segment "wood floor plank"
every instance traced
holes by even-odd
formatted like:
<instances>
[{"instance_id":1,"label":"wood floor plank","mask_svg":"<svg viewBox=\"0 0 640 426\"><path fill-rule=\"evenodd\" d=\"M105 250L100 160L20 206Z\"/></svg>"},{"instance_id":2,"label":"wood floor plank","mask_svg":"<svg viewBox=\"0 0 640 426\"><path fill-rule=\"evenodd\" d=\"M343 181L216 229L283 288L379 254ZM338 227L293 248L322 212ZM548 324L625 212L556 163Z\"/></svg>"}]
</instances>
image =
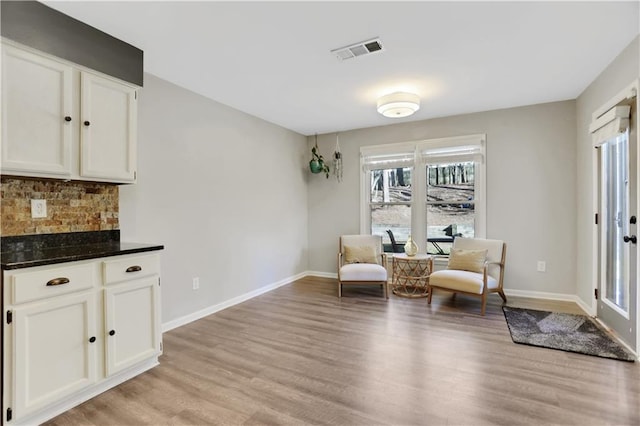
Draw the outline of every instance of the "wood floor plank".
<instances>
[{"instance_id":1,"label":"wood floor plank","mask_svg":"<svg viewBox=\"0 0 640 426\"><path fill-rule=\"evenodd\" d=\"M51 420L48 425L326 425L546 425L640 425L640 367L635 364L515 344L511 340L498 297L490 297L485 317L480 316L479 299L443 292L435 294L430 307L424 299L406 299L392 295L388 301L381 297L383 291L375 286L345 288L342 299L337 298L336 280L308 277L164 334L164 353L157 367ZM572 313L582 313L575 303L543 301L511 297L507 305Z\"/></svg>"}]
</instances>

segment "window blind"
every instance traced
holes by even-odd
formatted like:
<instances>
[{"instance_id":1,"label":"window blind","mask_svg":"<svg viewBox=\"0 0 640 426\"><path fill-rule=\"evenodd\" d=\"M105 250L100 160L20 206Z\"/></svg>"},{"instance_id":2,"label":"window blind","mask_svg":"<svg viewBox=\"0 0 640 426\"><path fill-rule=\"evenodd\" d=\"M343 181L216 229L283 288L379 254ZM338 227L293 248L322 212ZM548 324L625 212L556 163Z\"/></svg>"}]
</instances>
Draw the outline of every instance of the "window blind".
<instances>
[{"instance_id":1,"label":"window blind","mask_svg":"<svg viewBox=\"0 0 640 426\"><path fill-rule=\"evenodd\" d=\"M468 162L472 161L477 162L483 162L483 157L482 146L479 144L473 145L449 147L431 148L426 148L421 151L421 157L426 164L440 164L462 162Z\"/></svg>"},{"instance_id":2,"label":"window blind","mask_svg":"<svg viewBox=\"0 0 640 426\"><path fill-rule=\"evenodd\" d=\"M598 147L608 140L609 140L626 131L629 126L630 106L626 105L622 106L615 106L603 114L590 124L589 130L592 135L593 143L594 147Z\"/></svg>"},{"instance_id":3,"label":"window blind","mask_svg":"<svg viewBox=\"0 0 640 426\"><path fill-rule=\"evenodd\" d=\"M487 135L481 134L427 140L418 142L373 146L361 148L361 163L364 171L405 167L411 167L417 164L440 164L473 161L482 163L484 159L484 143Z\"/></svg>"},{"instance_id":4,"label":"window blind","mask_svg":"<svg viewBox=\"0 0 640 426\"><path fill-rule=\"evenodd\" d=\"M413 150L410 152L404 152L389 154L380 153L362 154L363 169L366 171L381 169L388 169L410 167L414 166L414 159L415 155Z\"/></svg>"}]
</instances>

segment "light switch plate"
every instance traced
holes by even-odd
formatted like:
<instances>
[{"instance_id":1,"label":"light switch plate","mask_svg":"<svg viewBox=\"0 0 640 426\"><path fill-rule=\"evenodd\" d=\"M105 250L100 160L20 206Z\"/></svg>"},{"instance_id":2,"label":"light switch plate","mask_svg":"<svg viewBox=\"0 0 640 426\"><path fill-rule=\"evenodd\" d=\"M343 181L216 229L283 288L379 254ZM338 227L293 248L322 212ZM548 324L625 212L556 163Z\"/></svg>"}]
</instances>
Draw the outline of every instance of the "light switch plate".
<instances>
[{"instance_id":1,"label":"light switch plate","mask_svg":"<svg viewBox=\"0 0 640 426\"><path fill-rule=\"evenodd\" d=\"M31 199L31 218L47 218L47 213L46 200L44 199Z\"/></svg>"}]
</instances>

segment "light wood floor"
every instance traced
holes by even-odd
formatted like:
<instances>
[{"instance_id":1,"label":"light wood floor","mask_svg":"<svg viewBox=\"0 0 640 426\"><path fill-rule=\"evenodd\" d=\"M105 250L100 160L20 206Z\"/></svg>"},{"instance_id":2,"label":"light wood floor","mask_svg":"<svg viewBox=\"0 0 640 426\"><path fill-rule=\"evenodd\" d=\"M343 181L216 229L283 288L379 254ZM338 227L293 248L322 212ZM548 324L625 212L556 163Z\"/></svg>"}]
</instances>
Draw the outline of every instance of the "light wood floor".
<instances>
[{"instance_id":1,"label":"light wood floor","mask_svg":"<svg viewBox=\"0 0 640 426\"><path fill-rule=\"evenodd\" d=\"M378 287L345 287L343 299L339 300L334 279L306 278L164 334L164 351L160 366L109 391L52 420L49 425L190 425L325 424L348 425L482 425L486 424L635 425L640 424L640 367L635 364L521 345L512 343L497 295L491 295L486 317L479 316L479 299L436 292L430 308L424 299L404 299L392 295L387 302ZM511 298L508 305L579 313L576 304L532 301Z\"/></svg>"}]
</instances>

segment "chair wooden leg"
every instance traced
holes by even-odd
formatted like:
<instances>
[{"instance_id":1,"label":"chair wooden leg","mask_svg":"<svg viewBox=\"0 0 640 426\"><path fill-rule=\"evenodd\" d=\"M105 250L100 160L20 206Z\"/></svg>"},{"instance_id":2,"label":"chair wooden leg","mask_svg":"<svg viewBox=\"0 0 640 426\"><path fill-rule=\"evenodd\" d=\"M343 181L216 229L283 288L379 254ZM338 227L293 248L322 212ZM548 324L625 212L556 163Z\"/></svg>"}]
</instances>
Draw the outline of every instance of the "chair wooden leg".
<instances>
[{"instance_id":1,"label":"chair wooden leg","mask_svg":"<svg viewBox=\"0 0 640 426\"><path fill-rule=\"evenodd\" d=\"M452 294L452 299L455 299L457 294L458 293L454 292Z\"/></svg>"},{"instance_id":2,"label":"chair wooden leg","mask_svg":"<svg viewBox=\"0 0 640 426\"><path fill-rule=\"evenodd\" d=\"M338 281L338 297L341 298L342 294L342 285L340 281Z\"/></svg>"},{"instance_id":3,"label":"chair wooden leg","mask_svg":"<svg viewBox=\"0 0 640 426\"><path fill-rule=\"evenodd\" d=\"M507 299L505 294L503 290L501 290L503 289L499 290L499 292L498 292L500 296L504 302L505 304L507 301Z\"/></svg>"},{"instance_id":4,"label":"chair wooden leg","mask_svg":"<svg viewBox=\"0 0 640 426\"><path fill-rule=\"evenodd\" d=\"M486 307L487 297L487 292L484 292L482 295L481 314L483 316L485 316Z\"/></svg>"},{"instance_id":5,"label":"chair wooden leg","mask_svg":"<svg viewBox=\"0 0 640 426\"><path fill-rule=\"evenodd\" d=\"M430 306L432 300L433 290L433 288L429 286L428 289L428 295L427 302Z\"/></svg>"},{"instance_id":6,"label":"chair wooden leg","mask_svg":"<svg viewBox=\"0 0 640 426\"><path fill-rule=\"evenodd\" d=\"M385 283L384 286L384 294L386 299L389 299L389 291L388 287L389 287L388 283Z\"/></svg>"}]
</instances>

